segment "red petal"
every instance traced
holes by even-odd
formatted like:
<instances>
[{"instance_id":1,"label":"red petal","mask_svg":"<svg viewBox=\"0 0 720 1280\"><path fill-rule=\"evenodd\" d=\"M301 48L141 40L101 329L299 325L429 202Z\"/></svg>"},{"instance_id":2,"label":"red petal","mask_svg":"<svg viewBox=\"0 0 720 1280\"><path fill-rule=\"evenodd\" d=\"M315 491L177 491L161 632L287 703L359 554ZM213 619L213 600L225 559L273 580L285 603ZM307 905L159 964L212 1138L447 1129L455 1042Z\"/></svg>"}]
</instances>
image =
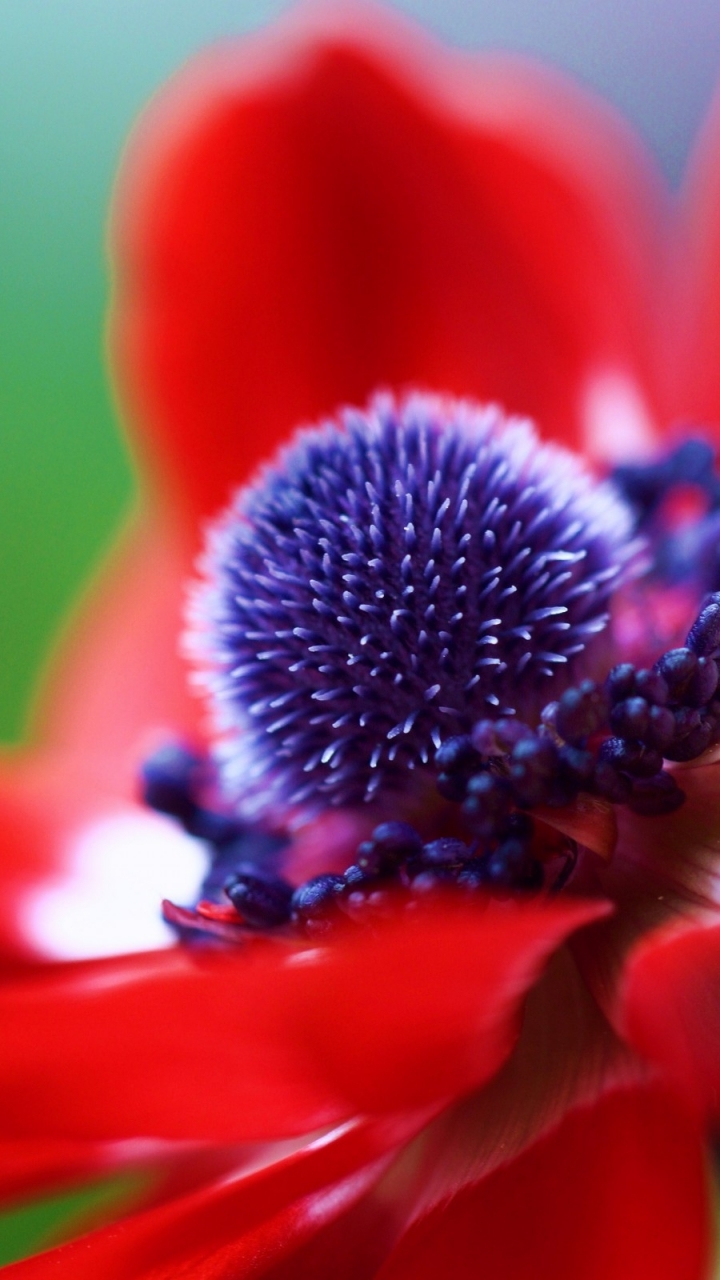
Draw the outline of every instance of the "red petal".
<instances>
[{"instance_id":1,"label":"red petal","mask_svg":"<svg viewBox=\"0 0 720 1280\"><path fill-rule=\"evenodd\" d=\"M646 1078L647 1068L617 1039L580 976L566 946L555 955L542 978L529 995L524 1012L521 1036L515 1049L496 1076L481 1089L447 1109L424 1132L407 1158L418 1170L422 1186L415 1213L426 1212L511 1161L542 1136L554 1130L569 1110L596 1102L606 1091L636 1084Z\"/></svg>"},{"instance_id":2,"label":"red petal","mask_svg":"<svg viewBox=\"0 0 720 1280\"><path fill-rule=\"evenodd\" d=\"M188 693L187 665L179 658L179 638L183 625L184 590L191 571L190 539L157 514L153 519L138 515L123 535L91 588L54 657L41 694L41 703L34 734L46 744L68 753L112 759L114 784L119 794L132 794L138 749L154 732L197 735L201 704Z\"/></svg>"},{"instance_id":3,"label":"red petal","mask_svg":"<svg viewBox=\"0 0 720 1280\"><path fill-rule=\"evenodd\" d=\"M0 1199L4 1202L44 1190L78 1182L84 1177L106 1171L111 1165L108 1145L52 1139L48 1140L39 1139L26 1141L0 1141Z\"/></svg>"},{"instance_id":4,"label":"red petal","mask_svg":"<svg viewBox=\"0 0 720 1280\"><path fill-rule=\"evenodd\" d=\"M556 1129L515 1160L415 1223L377 1276L377 1280L435 1280L439 1275L458 1280L533 1276L533 1280L701 1280L709 1274L711 1228L703 1151L697 1133L671 1099L652 1089L638 1089L608 1094L590 1107L571 1112Z\"/></svg>"},{"instance_id":5,"label":"red petal","mask_svg":"<svg viewBox=\"0 0 720 1280\"><path fill-rule=\"evenodd\" d=\"M365 398L379 385L417 385L502 401L511 411L530 413L548 433L579 441L589 415L602 430L621 429L626 442L645 426L639 386L652 384L653 305L666 213L664 198L638 148L606 108L556 78L525 65L443 51L398 19L333 19L330 7L318 23L296 18L242 44L217 46L194 61L153 101L133 136L120 181L112 234L117 280L111 338L122 396L147 463L195 513L213 511L295 425Z\"/></svg>"},{"instance_id":6,"label":"red petal","mask_svg":"<svg viewBox=\"0 0 720 1280\"><path fill-rule=\"evenodd\" d=\"M355 1269L359 1254L384 1255L388 1233L397 1234L396 1215L405 1208L396 1185L394 1198L372 1205L372 1191L387 1164L388 1155L416 1129L419 1121L399 1118L380 1125L355 1125L319 1140L263 1169L213 1183L196 1193L130 1218L9 1269L8 1274L24 1280L40 1280L44 1276L82 1280L171 1280L181 1274L209 1280L257 1280L261 1276L312 1276L319 1280L332 1280L338 1275L354 1280L372 1273ZM331 1247L336 1246L323 1260L318 1257L317 1244ZM284 1271L283 1260L290 1262L289 1272Z\"/></svg>"},{"instance_id":7,"label":"red petal","mask_svg":"<svg viewBox=\"0 0 720 1280\"><path fill-rule=\"evenodd\" d=\"M0 962L5 966L42 958L72 959L136 951L169 944L175 937L161 922L160 901L166 891L185 901L194 895L206 869L201 847L169 820L123 798L116 787L123 774L116 760L84 760L38 752L35 756L6 761L0 770L0 840L3 850L2 889L0 896Z\"/></svg>"},{"instance_id":8,"label":"red petal","mask_svg":"<svg viewBox=\"0 0 720 1280\"><path fill-rule=\"evenodd\" d=\"M78 966L32 976L0 990L0 1025L4 1026L0 1084L5 1134L110 1138L136 1134L233 1141L305 1132L353 1114L423 1107L474 1088L497 1070L515 1042L520 1002L551 951L574 929L606 912L604 904L567 899L545 904L447 910L393 922L375 936L362 931L312 949L290 951L263 943L244 952L194 958L183 951Z\"/></svg>"},{"instance_id":9,"label":"red petal","mask_svg":"<svg viewBox=\"0 0 720 1280\"><path fill-rule=\"evenodd\" d=\"M679 1084L697 1107L717 1118L720 1114L720 923L672 926L645 938L630 955L624 974L619 1017L628 1040L650 1060L660 1063Z\"/></svg>"},{"instance_id":10,"label":"red petal","mask_svg":"<svg viewBox=\"0 0 720 1280\"><path fill-rule=\"evenodd\" d=\"M617 1019L617 983L628 951L646 932L683 917L690 920L718 912L720 905L720 851L718 843L720 828L720 765L710 752L697 763L676 769L676 777L686 794L686 802L672 814L657 818L641 817L624 808L618 808L618 842L612 862L605 868L598 863L592 884L583 887L605 894L617 907L612 918L596 924L573 941L573 950L581 960L584 974L609 1017Z\"/></svg>"}]
</instances>

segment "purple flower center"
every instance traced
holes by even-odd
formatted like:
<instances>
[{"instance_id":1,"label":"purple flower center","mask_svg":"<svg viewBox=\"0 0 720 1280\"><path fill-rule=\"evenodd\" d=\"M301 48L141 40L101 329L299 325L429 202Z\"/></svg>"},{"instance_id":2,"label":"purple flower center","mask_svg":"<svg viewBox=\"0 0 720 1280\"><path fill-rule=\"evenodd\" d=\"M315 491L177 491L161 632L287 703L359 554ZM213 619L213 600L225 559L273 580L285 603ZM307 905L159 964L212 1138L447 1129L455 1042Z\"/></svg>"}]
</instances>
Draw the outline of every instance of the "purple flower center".
<instances>
[{"instance_id":1,"label":"purple flower center","mask_svg":"<svg viewBox=\"0 0 720 1280\"><path fill-rule=\"evenodd\" d=\"M573 455L557 447L540 444L531 425L474 404L414 396L399 404L379 397L366 412L347 411L341 421L303 432L254 483L242 491L211 533L202 582L194 600L192 647L199 660L220 733L226 777L244 812L262 812L278 805L311 813L330 804L353 805L382 793L408 789L408 772L428 764L441 743L484 717L513 717L536 724L543 705L596 668L606 655L610 596L628 570L635 551L629 512L611 486L594 482Z\"/></svg>"}]
</instances>

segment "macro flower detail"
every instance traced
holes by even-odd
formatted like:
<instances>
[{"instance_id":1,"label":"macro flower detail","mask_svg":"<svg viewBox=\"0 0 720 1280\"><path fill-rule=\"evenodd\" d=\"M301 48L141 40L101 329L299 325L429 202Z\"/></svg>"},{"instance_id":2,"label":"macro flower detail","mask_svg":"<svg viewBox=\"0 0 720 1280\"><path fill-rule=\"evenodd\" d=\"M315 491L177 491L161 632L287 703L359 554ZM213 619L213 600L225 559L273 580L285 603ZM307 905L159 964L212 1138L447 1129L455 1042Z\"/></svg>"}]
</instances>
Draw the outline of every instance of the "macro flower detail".
<instances>
[{"instance_id":1,"label":"macro flower detail","mask_svg":"<svg viewBox=\"0 0 720 1280\"><path fill-rule=\"evenodd\" d=\"M195 647L205 664L217 724L225 739L226 777L247 811L357 804L389 790L406 791L416 766L427 766L445 738L467 731L483 715L537 718L543 704L581 676L598 670L612 593L623 580L634 551L630 513L608 485L593 483L570 452L540 443L529 423L504 419L497 409L417 396L398 405L379 398L365 414L348 410L341 425L302 432L271 469L239 494L229 514L214 528L205 564L207 587L195 596Z\"/></svg>"},{"instance_id":2,"label":"macro flower detail","mask_svg":"<svg viewBox=\"0 0 720 1280\"><path fill-rule=\"evenodd\" d=\"M343 15L334 7L194 60L153 102L128 147L113 209L111 351L119 401L144 480L140 514L79 620L46 688L33 744L0 773L0 821L7 851L0 904L1 1140L8 1198L122 1168L144 1179L132 1205L8 1271L13 1280L336 1280L477 1280L708 1280L713 1243L706 1133L718 1120L718 751L715 427L720 418L717 372L718 121L709 130L695 188L682 199L706 234L691 263L671 200L626 132L596 101L537 69L442 51L391 17ZM538 690L491 665L454 679L424 668L421 693L448 680L427 705L463 713L419 754L419 722L387 738L413 711L392 691L380 722L386 784L365 803L371 754L351 755L362 782L331 789L333 755L304 774L305 752L329 707L311 693L347 687L313 666L298 670L309 719L263 735L285 708L262 708L311 641L274 635L272 644L219 629L257 615L256 600L306 602L312 635L339 620L324 614L319 537L291 594L274 595L287 555L273 511L312 529L321 466L298 481L307 452L333 455L321 504L333 592L352 594L361 642L375 558L403 569L403 539L349 568L332 567L353 507L383 535L368 490L334 481L376 429L388 460L387 442L438 401L407 396L411 387L441 391L442 429L428 436L449 465L479 415L494 442L522 436L490 403L538 424L532 455L555 497L570 472L580 477L556 528L579 559L545 607L570 612L533 620L538 646L512 635L518 592L493 605L487 657L535 655ZM73 891L89 853L100 866L120 833L123 880L141 900L144 864L160 848L201 850L211 865L199 901L192 890L167 912L177 932L164 951L134 940L135 955L84 945L80 917L69 913L73 948L55 943L47 891ZM216 523L193 625L204 671L236 750L242 727L262 771L228 800L214 778L203 701L189 697L178 651L183 601L208 520ZM419 579L423 583L443 496L428 503ZM297 424L322 423L348 403L367 408L287 444ZM612 614L578 654L569 628ZM429 597L412 644L390 630L411 675ZM581 606L565 598L589 569L598 590ZM707 451L675 430L675 422L706 424ZM635 578L635 534L647 541L652 572ZM372 447L356 463L381 499ZM102 923L124 914L114 898L91 912ZM569 658L543 675L540 649ZM418 750L415 769L401 769L401 746ZM534 532L527 567L549 546ZM395 388L396 402L368 400L380 388ZM300 733L297 757L275 748ZM227 507L239 484L242 510Z\"/></svg>"}]
</instances>

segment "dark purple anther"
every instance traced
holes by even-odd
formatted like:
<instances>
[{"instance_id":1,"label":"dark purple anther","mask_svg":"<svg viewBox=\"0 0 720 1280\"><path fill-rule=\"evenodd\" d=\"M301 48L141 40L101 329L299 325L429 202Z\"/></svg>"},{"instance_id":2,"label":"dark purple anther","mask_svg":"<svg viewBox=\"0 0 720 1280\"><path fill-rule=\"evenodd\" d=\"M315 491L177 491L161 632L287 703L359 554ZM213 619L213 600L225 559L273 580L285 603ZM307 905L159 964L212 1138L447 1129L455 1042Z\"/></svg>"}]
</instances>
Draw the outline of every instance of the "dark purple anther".
<instances>
[{"instance_id":1,"label":"dark purple anther","mask_svg":"<svg viewBox=\"0 0 720 1280\"><path fill-rule=\"evenodd\" d=\"M370 875L381 875L393 870L408 859L419 856L422 849L422 838L412 826L403 822L396 821L384 823L375 828L369 841L364 842L358 849L356 860L358 865Z\"/></svg>"},{"instance_id":2,"label":"dark purple anther","mask_svg":"<svg viewBox=\"0 0 720 1280\"><path fill-rule=\"evenodd\" d=\"M361 889L372 883L377 883L377 877L369 874L368 872L357 864L352 864L343 872L343 878L346 888L350 892L356 889Z\"/></svg>"},{"instance_id":3,"label":"dark purple anther","mask_svg":"<svg viewBox=\"0 0 720 1280\"><path fill-rule=\"evenodd\" d=\"M522 811L513 811L499 828L498 834L501 839L516 839L528 844L532 838L535 829L534 822L530 814Z\"/></svg>"},{"instance_id":4,"label":"dark purple anther","mask_svg":"<svg viewBox=\"0 0 720 1280\"><path fill-rule=\"evenodd\" d=\"M490 889L495 892L537 892L542 888L544 879L542 865L530 855L525 844L518 840L507 840L484 860L484 869L485 879Z\"/></svg>"},{"instance_id":5,"label":"dark purple anther","mask_svg":"<svg viewBox=\"0 0 720 1280\"><path fill-rule=\"evenodd\" d=\"M345 891L346 885L344 877L330 874L323 874L312 878L296 888L291 897L290 908L293 921L305 922L318 918L323 918L337 906L339 895Z\"/></svg>"},{"instance_id":6,"label":"dark purple anther","mask_svg":"<svg viewBox=\"0 0 720 1280\"><path fill-rule=\"evenodd\" d=\"M487 889L488 885L483 864L479 859L474 859L464 867L457 876L456 883L459 888L469 892Z\"/></svg>"},{"instance_id":7,"label":"dark purple anther","mask_svg":"<svg viewBox=\"0 0 720 1280\"><path fill-rule=\"evenodd\" d=\"M442 837L422 846L421 863L429 868L442 867L458 867L467 862L471 856L471 850L466 844L458 839L450 837Z\"/></svg>"},{"instance_id":8,"label":"dark purple anther","mask_svg":"<svg viewBox=\"0 0 720 1280\"><path fill-rule=\"evenodd\" d=\"M688 635L686 643L688 647L700 656L712 656L720 647L720 591L711 595L699 614Z\"/></svg>"},{"instance_id":9,"label":"dark purple anther","mask_svg":"<svg viewBox=\"0 0 720 1280\"><path fill-rule=\"evenodd\" d=\"M485 837L490 837L495 831L498 824L509 815L512 803L512 792L507 781L488 772L484 772L474 776L468 783L467 797L461 809L475 832Z\"/></svg>"},{"instance_id":10,"label":"dark purple anther","mask_svg":"<svg viewBox=\"0 0 720 1280\"><path fill-rule=\"evenodd\" d=\"M435 765L440 771L436 781L437 789L444 798L454 801L461 801L465 796L467 782L470 776L480 768L482 762L479 753L475 750L469 735L456 735L446 740L437 751L435 757Z\"/></svg>"},{"instance_id":11,"label":"dark purple anther","mask_svg":"<svg viewBox=\"0 0 720 1280\"><path fill-rule=\"evenodd\" d=\"M641 669L636 672L634 693L638 696L644 698L648 703L662 707L667 704L669 697L669 691L667 683L664 678L658 671L650 669Z\"/></svg>"},{"instance_id":12,"label":"dark purple anther","mask_svg":"<svg viewBox=\"0 0 720 1280\"><path fill-rule=\"evenodd\" d=\"M595 765L595 758L592 752L581 748L568 745L563 745L559 752L560 773L564 781L568 782L576 789L581 789L589 782L592 777Z\"/></svg>"},{"instance_id":13,"label":"dark purple anther","mask_svg":"<svg viewBox=\"0 0 720 1280\"><path fill-rule=\"evenodd\" d=\"M709 657L700 657L694 673L685 691L684 700L690 706L700 707L709 703L715 694L718 684L718 669L716 661Z\"/></svg>"},{"instance_id":14,"label":"dark purple anther","mask_svg":"<svg viewBox=\"0 0 720 1280\"><path fill-rule=\"evenodd\" d=\"M195 795L202 763L200 759L181 744L173 741L163 745L142 763L140 770L141 791L143 800L150 808L175 818L185 827L192 823L197 807Z\"/></svg>"},{"instance_id":15,"label":"dark purple anther","mask_svg":"<svg viewBox=\"0 0 720 1280\"><path fill-rule=\"evenodd\" d=\"M577 745L602 728L606 721L609 709L608 695L591 680L584 680L578 687L566 690L560 698L555 716L555 726L558 733L566 742Z\"/></svg>"},{"instance_id":16,"label":"dark purple anther","mask_svg":"<svg viewBox=\"0 0 720 1280\"><path fill-rule=\"evenodd\" d=\"M449 773L461 773L470 776L479 766L481 762L469 735L456 735L445 740L436 752L435 759L435 766L439 771Z\"/></svg>"},{"instance_id":17,"label":"dark purple anther","mask_svg":"<svg viewBox=\"0 0 720 1280\"><path fill-rule=\"evenodd\" d=\"M670 702L680 703L684 700L684 696L697 667L698 659L696 654L689 648L677 648L668 651L661 657L655 665L655 670L662 675L668 686Z\"/></svg>"},{"instance_id":18,"label":"dark purple anther","mask_svg":"<svg viewBox=\"0 0 720 1280\"><path fill-rule=\"evenodd\" d=\"M523 722L514 718L500 718L496 720L483 719L474 726L472 732L472 743L480 755L486 757L499 757L509 754L518 742L533 737L533 730Z\"/></svg>"},{"instance_id":19,"label":"dark purple anther","mask_svg":"<svg viewBox=\"0 0 720 1280\"><path fill-rule=\"evenodd\" d=\"M652 777L662 768L663 758L657 750L646 747L640 742L614 737L606 740L601 746L598 760L608 762L621 771L636 777Z\"/></svg>"},{"instance_id":20,"label":"dark purple anther","mask_svg":"<svg viewBox=\"0 0 720 1280\"><path fill-rule=\"evenodd\" d=\"M705 719L687 734L672 743L670 747L666 748L664 754L666 759L678 762L682 762L695 759L703 753L711 743L714 737L715 727L713 720Z\"/></svg>"},{"instance_id":21,"label":"dark purple anther","mask_svg":"<svg viewBox=\"0 0 720 1280\"><path fill-rule=\"evenodd\" d=\"M235 908L249 927L260 929L274 927L287 923L290 918L293 887L283 880L267 878L253 870L234 875L225 887L225 892Z\"/></svg>"},{"instance_id":22,"label":"dark purple anther","mask_svg":"<svg viewBox=\"0 0 720 1280\"><path fill-rule=\"evenodd\" d=\"M636 668L630 663L622 663L614 667L610 672L606 680L606 689L612 703L621 701L633 695L635 691Z\"/></svg>"},{"instance_id":23,"label":"dark purple anther","mask_svg":"<svg viewBox=\"0 0 720 1280\"><path fill-rule=\"evenodd\" d=\"M593 790L606 799L614 803L625 803L629 798L632 792L632 784L628 776L618 770L610 761L600 759L596 766L593 781Z\"/></svg>"},{"instance_id":24,"label":"dark purple anther","mask_svg":"<svg viewBox=\"0 0 720 1280\"><path fill-rule=\"evenodd\" d=\"M648 726L644 738L647 745L663 752L673 741L676 731L676 720L672 711L664 706L652 706L649 711L648 720Z\"/></svg>"},{"instance_id":25,"label":"dark purple anther","mask_svg":"<svg viewBox=\"0 0 720 1280\"><path fill-rule=\"evenodd\" d=\"M209 843L219 850L237 841L243 835L243 827L237 819L218 811L197 807L183 824L188 833Z\"/></svg>"},{"instance_id":26,"label":"dark purple anther","mask_svg":"<svg viewBox=\"0 0 720 1280\"><path fill-rule=\"evenodd\" d=\"M651 779L634 781L632 794L628 802L630 809L643 816L658 816L671 813L682 805L685 795L672 776L666 772L661 772Z\"/></svg>"},{"instance_id":27,"label":"dark purple anther","mask_svg":"<svg viewBox=\"0 0 720 1280\"><path fill-rule=\"evenodd\" d=\"M448 868L439 867L420 871L411 880L411 889L414 894L421 896L457 883L457 877L454 871Z\"/></svg>"},{"instance_id":28,"label":"dark purple anther","mask_svg":"<svg viewBox=\"0 0 720 1280\"><path fill-rule=\"evenodd\" d=\"M538 738L525 739L518 743L512 752L508 774L515 800L520 805L530 807L548 802L555 781L558 764L558 752L551 740Z\"/></svg>"},{"instance_id":29,"label":"dark purple anther","mask_svg":"<svg viewBox=\"0 0 720 1280\"><path fill-rule=\"evenodd\" d=\"M631 697L615 705L611 713L610 720L611 727L614 733L620 736L635 739L642 739L646 734L649 724L649 706L643 697Z\"/></svg>"}]
</instances>

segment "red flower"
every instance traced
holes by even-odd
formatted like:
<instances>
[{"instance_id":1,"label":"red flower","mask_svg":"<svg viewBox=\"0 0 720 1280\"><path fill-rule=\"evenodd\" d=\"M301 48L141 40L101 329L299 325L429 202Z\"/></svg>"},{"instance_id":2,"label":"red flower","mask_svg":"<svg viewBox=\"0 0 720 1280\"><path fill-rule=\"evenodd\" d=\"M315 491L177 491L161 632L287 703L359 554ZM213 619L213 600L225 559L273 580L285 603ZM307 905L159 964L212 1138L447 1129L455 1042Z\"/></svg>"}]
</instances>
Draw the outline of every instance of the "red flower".
<instances>
[{"instance_id":1,"label":"red flower","mask_svg":"<svg viewBox=\"0 0 720 1280\"><path fill-rule=\"evenodd\" d=\"M693 1280L707 1274L710 1218L700 1123L717 1112L720 1069L716 893L720 800L711 757L683 771L687 804L668 819L643 819L621 809L616 855L579 897L421 911L416 919L310 946L262 942L201 957L181 949L56 966L41 962L36 890L114 831L158 838L168 828L134 804L134 774L148 731L200 732L175 651L181 600L202 521L290 428L385 386L423 385L503 403L599 460L652 445L656 423L720 419L720 388L714 355L720 308L713 267L720 252L720 217L711 124L685 205L674 209L624 129L598 104L529 66L439 52L400 23L325 15L196 59L160 96L137 127L118 188L112 238L117 271L110 337L120 397L145 479L140 512L54 668L34 749L4 767L0 813L5 843L1 1075L8 1195L123 1163L153 1174L143 1207L118 1223L14 1268L16 1276L128 1277L421 1277L434 1275Z\"/></svg>"}]
</instances>

